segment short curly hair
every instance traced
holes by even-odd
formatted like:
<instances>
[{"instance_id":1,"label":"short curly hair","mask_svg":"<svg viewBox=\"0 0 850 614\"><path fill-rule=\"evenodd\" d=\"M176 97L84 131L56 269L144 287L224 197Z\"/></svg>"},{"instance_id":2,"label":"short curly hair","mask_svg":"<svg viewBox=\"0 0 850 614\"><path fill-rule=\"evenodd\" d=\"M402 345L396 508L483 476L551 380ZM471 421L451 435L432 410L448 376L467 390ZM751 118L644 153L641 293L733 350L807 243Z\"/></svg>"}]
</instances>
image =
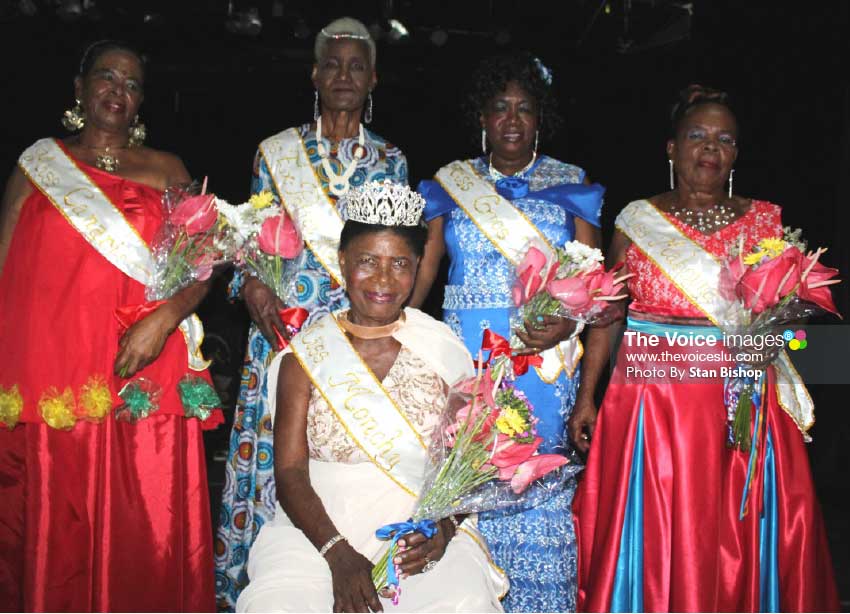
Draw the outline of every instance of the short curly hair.
<instances>
[{"instance_id":1,"label":"short curly hair","mask_svg":"<svg viewBox=\"0 0 850 614\"><path fill-rule=\"evenodd\" d=\"M537 101L539 115L538 119L541 143L550 139L560 127L563 121L557 110L558 106L551 84L551 74L536 57L526 51L512 54L500 55L487 58L480 63L471 77L463 111L471 127L477 132L480 128L480 116L492 98L505 90L509 82L514 81Z\"/></svg>"}]
</instances>

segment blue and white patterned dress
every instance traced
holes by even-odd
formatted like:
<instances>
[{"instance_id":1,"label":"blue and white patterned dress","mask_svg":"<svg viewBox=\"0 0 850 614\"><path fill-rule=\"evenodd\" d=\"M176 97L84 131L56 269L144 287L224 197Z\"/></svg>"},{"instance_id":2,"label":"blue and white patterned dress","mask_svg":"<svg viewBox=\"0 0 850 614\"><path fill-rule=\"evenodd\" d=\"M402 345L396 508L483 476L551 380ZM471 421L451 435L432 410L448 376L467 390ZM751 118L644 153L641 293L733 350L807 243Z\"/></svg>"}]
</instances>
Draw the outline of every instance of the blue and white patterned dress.
<instances>
[{"instance_id":1,"label":"blue and white patterned dress","mask_svg":"<svg viewBox=\"0 0 850 614\"><path fill-rule=\"evenodd\" d=\"M248 552L263 524L274 516L276 497L273 470L273 437L271 420L267 408L266 370L275 354L257 327L252 323L231 436L219 522L214 545L217 605L220 611L233 611L237 597L248 581L246 570ZM347 305L347 298L343 289L335 283L306 245L296 262L298 273L289 297L283 297L286 305L305 308L310 314L304 328L323 315ZM369 181L389 180L407 184L407 162L401 150L366 130L365 153L349 181L350 186L357 186ZM324 138L333 172L340 174L354 158L358 138L349 138L334 144ZM321 164L315 133L307 123L298 129L309 157L326 193L336 202L336 197L328 191L328 178ZM274 194L275 204L280 200L265 161L259 151L254 160L252 194L267 190ZM238 273L232 285L232 294L242 280Z\"/></svg>"},{"instance_id":2,"label":"blue and white patterned dress","mask_svg":"<svg viewBox=\"0 0 850 614\"><path fill-rule=\"evenodd\" d=\"M577 556L571 508L576 483L572 477L561 490L536 507L517 513L490 512L481 514L479 527L488 541L495 561L509 576L511 587L503 603L507 612L575 611ZM488 328L507 339L518 323L511 293L513 267L460 208L447 203L445 192L434 182L422 182L419 188L427 200L425 216L428 221L443 214L446 247L450 260L449 277L444 300L444 320L464 342L474 356L481 346L483 331ZM586 174L580 168L543 156L525 173L529 183L529 194L511 201L556 246L574 238L574 216L567 206L534 193L554 186L582 183ZM547 385L532 368L515 383L529 398L539 419L539 434L545 439L540 451L567 453L566 421L575 401L579 376L578 368L571 378L563 371L553 383ZM470 161L476 171L489 182L496 183L489 173L486 158ZM598 209L586 213L587 221L598 226Z\"/></svg>"}]
</instances>

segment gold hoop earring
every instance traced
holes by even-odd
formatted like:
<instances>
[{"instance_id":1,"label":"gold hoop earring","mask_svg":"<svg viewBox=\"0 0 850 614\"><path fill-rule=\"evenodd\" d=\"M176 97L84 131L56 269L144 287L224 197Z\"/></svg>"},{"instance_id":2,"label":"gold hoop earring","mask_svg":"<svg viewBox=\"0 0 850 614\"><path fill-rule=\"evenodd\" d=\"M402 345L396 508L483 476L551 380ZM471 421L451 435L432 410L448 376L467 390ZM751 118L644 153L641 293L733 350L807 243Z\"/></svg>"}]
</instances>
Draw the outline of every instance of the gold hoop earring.
<instances>
[{"instance_id":1,"label":"gold hoop earring","mask_svg":"<svg viewBox=\"0 0 850 614\"><path fill-rule=\"evenodd\" d=\"M80 100L75 98L75 106L72 108L65 111L61 121L62 125L70 132L75 132L82 129L85 124L85 113L81 106Z\"/></svg>"},{"instance_id":2,"label":"gold hoop earring","mask_svg":"<svg viewBox=\"0 0 850 614\"><path fill-rule=\"evenodd\" d=\"M146 127L140 120L138 113L134 118L134 122L129 129L129 147L137 147L142 145L147 136Z\"/></svg>"}]
</instances>

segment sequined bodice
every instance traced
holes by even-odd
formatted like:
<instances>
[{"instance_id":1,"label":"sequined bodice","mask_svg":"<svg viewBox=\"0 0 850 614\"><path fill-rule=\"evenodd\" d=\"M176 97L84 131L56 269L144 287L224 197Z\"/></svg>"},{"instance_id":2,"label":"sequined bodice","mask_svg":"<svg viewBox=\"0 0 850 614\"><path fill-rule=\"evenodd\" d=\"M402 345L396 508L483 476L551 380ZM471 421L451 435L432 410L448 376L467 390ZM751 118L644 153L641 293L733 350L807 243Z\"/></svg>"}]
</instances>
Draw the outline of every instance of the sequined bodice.
<instances>
[{"instance_id":1,"label":"sequined bodice","mask_svg":"<svg viewBox=\"0 0 850 614\"><path fill-rule=\"evenodd\" d=\"M454 208L446 218L445 229L446 246L450 257L449 282L445 290L444 309L505 308L513 307L510 290L513 276L513 267L481 232L472 220L459 208ZM561 245L572 238L572 217L562 206L530 195L511 201L546 237L553 244ZM532 167L529 176L529 188L531 193L556 185L568 183L581 183L585 173L578 167L544 156ZM489 175L486 157L471 161L475 169L485 180L493 184L496 180Z\"/></svg>"},{"instance_id":2,"label":"sequined bodice","mask_svg":"<svg viewBox=\"0 0 850 614\"><path fill-rule=\"evenodd\" d=\"M671 280L667 278L647 256L633 244L626 250L626 263L630 272L636 275L628 281L632 302L630 307L632 311L684 317L704 317L703 313L692 304ZM744 248L747 252L762 238L782 235L781 210L778 206L765 201L754 200L748 212L732 223L718 231L707 235L669 215L664 216L690 238L710 253L720 258L725 258L730 247L738 242L740 235L744 236Z\"/></svg>"}]
</instances>

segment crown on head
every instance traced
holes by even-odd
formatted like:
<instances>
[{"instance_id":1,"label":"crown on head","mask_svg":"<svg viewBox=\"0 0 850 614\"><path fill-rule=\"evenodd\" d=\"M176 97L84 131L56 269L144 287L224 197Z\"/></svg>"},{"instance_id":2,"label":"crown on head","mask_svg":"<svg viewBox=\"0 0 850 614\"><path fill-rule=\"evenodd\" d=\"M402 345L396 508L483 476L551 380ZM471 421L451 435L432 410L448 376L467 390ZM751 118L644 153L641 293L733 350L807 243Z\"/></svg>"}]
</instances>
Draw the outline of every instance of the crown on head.
<instances>
[{"instance_id":1,"label":"crown on head","mask_svg":"<svg viewBox=\"0 0 850 614\"><path fill-rule=\"evenodd\" d=\"M390 226L415 226L419 224L425 203L424 198L406 185L394 183L388 180L381 182L373 181L352 189L348 193L342 200L340 208L345 219L368 224Z\"/></svg>"}]
</instances>

